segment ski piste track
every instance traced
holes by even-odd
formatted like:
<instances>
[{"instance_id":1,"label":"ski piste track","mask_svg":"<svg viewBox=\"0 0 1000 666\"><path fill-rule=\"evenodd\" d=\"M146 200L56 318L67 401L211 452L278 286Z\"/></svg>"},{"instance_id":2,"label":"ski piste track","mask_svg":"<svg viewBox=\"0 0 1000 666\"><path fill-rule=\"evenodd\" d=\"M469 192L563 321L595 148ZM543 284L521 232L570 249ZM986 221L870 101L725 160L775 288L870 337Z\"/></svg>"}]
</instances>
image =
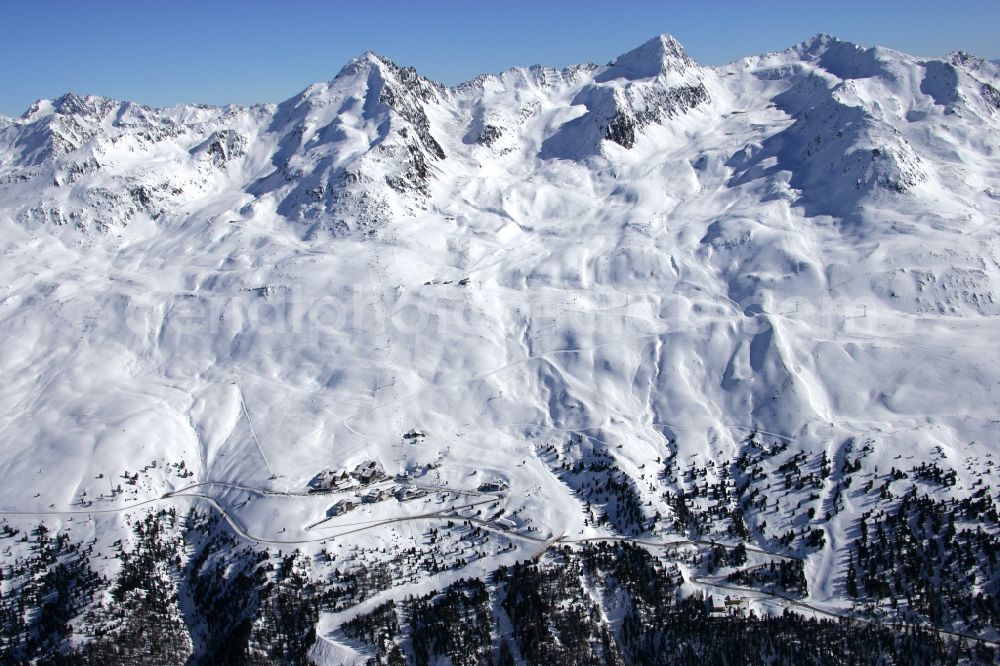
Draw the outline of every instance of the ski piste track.
<instances>
[{"instance_id":1,"label":"ski piste track","mask_svg":"<svg viewBox=\"0 0 1000 666\"><path fill-rule=\"evenodd\" d=\"M283 492L235 483L216 481L202 481L165 493L159 497L133 503L123 507L80 510L17 511L0 510L0 515L20 516L77 515L120 513L161 502L183 498L203 501L219 513L239 537L251 542L264 545L291 545L329 541L370 529L396 523L423 520L456 520L465 521L510 537L539 544L538 549L529 557L529 561L537 561L552 547L558 544L573 545L577 544L626 542L652 549L664 549L682 546L720 546L733 549L735 545L702 539L680 539L668 541L655 541L619 536L567 539L565 531L545 538L506 530L487 520L461 515L458 511L503 500L504 495L434 486L411 485L417 488L483 498L444 510L351 524L351 529L325 536L307 539L272 539L251 535L218 500L195 489L214 486L245 491L263 496L302 497L318 494L305 492ZM730 584L723 577L693 576L690 581L701 586L715 588L728 592L740 592L776 601L789 607L834 619L899 628L898 623L825 609L777 592ZM956 640L965 640L1000 646L1000 640L989 639L922 624L921 629L932 631L942 638ZM747 551L789 561L802 558L743 544Z\"/></svg>"}]
</instances>

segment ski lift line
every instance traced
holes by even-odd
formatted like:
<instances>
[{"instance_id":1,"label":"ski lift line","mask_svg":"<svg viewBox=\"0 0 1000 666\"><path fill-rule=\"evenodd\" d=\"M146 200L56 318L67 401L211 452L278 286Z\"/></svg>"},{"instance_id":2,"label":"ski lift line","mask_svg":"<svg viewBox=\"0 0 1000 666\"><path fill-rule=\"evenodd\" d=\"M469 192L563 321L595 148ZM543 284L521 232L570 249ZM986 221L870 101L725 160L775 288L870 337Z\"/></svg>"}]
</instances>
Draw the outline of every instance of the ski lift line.
<instances>
[{"instance_id":1,"label":"ski lift line","mask_svg":"<svg viewBox=\"0 0 1000 666\"><path fill-rule=\"evenodd\" d=\"M563 531L557 535L554 535L543 543L537 551L530 556L529 560L534 561L540 559L543 554L550 548L558 542L562 542L567 532Z\"/></svg>"},{"instance_id":2,"label":"ski lift line","mask_svg":"<svg viewBox=\"0 0 1000 666\"><path fill-rule=\"evenodd\" d=\"M481 428L486 429L508 427L535 427L541 429L577 433L610 446L609 443L592 436L584 434L584 431L606 428L606 425L597 425L578 428L562 428L534 423L507 423ZM797 440L791 437L749 426L740 425L720 424L722 427L756 432L781 439L794 444ZM653 421L645 425L657 426L690 432L698 432L700 429L663 422Z\"/></svg>"},{"instance_id":3,"label":"ski lift line","mask_svg":"<svg viewBox=\"0 0 1000 666\"><path fill-rule=\"evenodd\" d=\"M581 314L587 314L607 316L607 313L629 306L627 302L625 304L608 308L596 308L592 309L584 308L567 308L567 312L575 312ZM730 303L733 308L746 314L742 306L726 294L720 292L716 294ZM626 294L636 293L642 295L662 295L668 292L654 291L646 291L624 292L615 285L611 285L615 290ZM698 285L681 280L678 284L683 284L707 295L711 295L712 292ZM638 315L615 315L613 314L609 316L625 316L639 320L656 321L663 321L660 319L640 316ZM786 318L784 314L778 313L748 313L754 317L761 317L769 315L781 318ZM277 350L281 350L298 348L307 345L303 344L295 344L277 348ZM198 387L191 391L196 392L206 389L213 384L209 383ZM252 359L260 357L268 353L272 353L276 350L272 350L249 357ZM936 355L940 354L924 347L919 347L924 351ZM504 292L510 290L504 289L496 289L496 291ZM557 353L563 350L555 350L547 353ZM372 277L373 283L375 282L373 275ZM861 337L867 337L862 334ZM435 387L431 387L431 391Z\"/></svg>"},{"instance_id":4,"label":"ski lift line","mask_svg":"<svg viewBox=\"0 0 1000 666\"><path fill-rule=\"evenodd\" d=\"M550 356L564 354L572 354L594 350L623 343L627 341L656 338L660 337L662 333L629 336L587 347L570 348L546 351L539 354L516 360L487 372L472 376L466 379L450 383L426 387L417 391L390 401L378 404L344 418L341 422L350 432L362 437L366 437L350 426L349 421L397 404L420 396L426 393L456 388L484 379L504 371L533 361L542 360Z\"/></svg>"},{"instance_id":5,"label":"ski lift line","mask_svg":"<svg viewBox=\"0 0 1000 666\"><path fill-rule=\"evenodd\" d=\"M205 500L211 506L222 514L224 518L239 536L247 540L262 544L275 545L288 545L310 543L330 540L378 527L409 521L439 519L479 521L464 516L452 514L441 511L415 515L390 518L335 534L306 539L268 539L251 535L237 522L219 502L210 496L192 493L170 495L173 497L189 497ZM484 499L483 501L461 506L456 509L468 508L493 501Z\"/></svg>"},{"instance_id":6,"label":"ski lift line","mask_svg":"<svg viewBox=\"0 0 1000 666\"><path fill-rule=\"evenodd\" d=\"M351 523L343 523L320 529L339 529L345 527L358 527L358 529L342 533L346 534L383 525L409 520L439 518L445 518L453 520L467 520L471 518L451 513L491 503L496 500L492 499L482 500L462 505L454 506L447 509L408 516L401 516L386 518L375 518L371 520ZM331 516L305 527L304 531L308 531L332 519L336 516Z\"/></svg>"},{"instance_id":7,"label":"ski lift line","mask_svg":"<svg viewBox=\"0 0 1000 666\"><path fill-rule=\"evenodd\" d=\"M25 511L9 510L0 509L0 515L67 515L120 512L143 506L155 502L165 500L177 495L186 495L195 489L210 486L216 486L233 489L269 497L321 497L328 494L305 491L279 491L268 488L225 481L208 480L193 483L178 489L166 492L159 497L144 500L123 506L98 509ZM489 498L483 501L495 501L504 499L503 495L464 489L457 489L442 485L402 484L439 492L447 492ZM369 486L385 485L395 482L387 480Z\"/></svg>"},{"instance_id":8,"label":"ski lift line","mask_svg":"<svg viewBox=\"0 0 1000 666\"><path fill-rule=\"evenodd\" d=\"M269 475L273 475L274 473L272 469L255 431L249 412L246 405L244 395L241 387L238 382L236 385L239 393L241 405L252 435L252 437L264 462Z\"/></svg>"},{"instance_id":9,"label":"ski lift line","mask_svg":"<svg viewBox=\"0 0 1000 666\"><path fill-rule=\"evenodd\" d=\"M834 611L822 609L811 604L780 594L742 586L721 584L718 578L712 577L692 577L692 582L721 589L755 594L782 600L792 606L799 607L817 614L850 621L883 626L892 626L891 622L886 622L873 618L865 618L846 613L838 613ZM917 625L922 629L930 631L947 638L969 640L992 645L1000 645L1000 641L986 638L979 637L964 633L925 625Z\"/></svg>"},{"instance_id":10,"label":"ski lift line","mask_svg":"<svg viewBox=\"0 0 1000 666\"><path fill-rule=\"evenodd\" d=\"M36 511L0 509L0 515L25 516L40 516L51 515L55 516L66 515L83 515L113 513L119 513L127 511L167 499L168 495L141 501L123 507L77 510L40 510Z\"/></svg>"},{"instance_id":11,"label":"ski lift line","mask_svg":"<svg viewBox=\"0 0 1000 666\"><path fill-rule=\"evenodd\" d=\"M559 543L572 544L626 542L651 548L667 548L690 545L703 546L720 546L730 549L735 548L736 545L724 543L715 540L699 539L682 539L662 542L624 537L591 537L576 539L560 539ZM779 558L789 561L805 561L802 558L774 551L770 551L750 545L743 544L747 552Z\"/></svg>"},{"instance_id":12,"label":"ski lift line","mask_svg":"<svg viewBox=\"0 0 1000 666\"><path fill-rule=\"evenodd\" d=\"M590 311L586 309L574 309L570 311L586 314L594 313L598 314L607 312L609 310L598 310ZM718 294L733 304L734 308L741 308L738 303L724 294ZM627 315L631 318L651 320L651 318L645 317L641 317L634 315ZM554 350L545 353L551 354L558 353L565 351L574 351L572 350ZM706 290L697 285L689 285L693 287L698 291L706 292ZM280 349L283 349L295 348L303 345L289 345L287 346ZM752 316L757 317L762 316L767 313L752 313ZM348 429L356 435L361 436L360 434L352 428L348 426ZM647 336L637 336L640 337L654 337L660 334L650 334ZM931 350L921 347L924 351L938 355L937 353L931 352ZM640 292L643 293L658 294L662 292ZM433 390L439 387L430 387L424 390ZM207 386L202 386L195 390L203 390ZM602 346L614 343L601 343L603 344L594 347ZM407 397L414 397L419 394L418 392ZM453 385L448 385L440 388L449 388ZM503 370L510 366L510 365L501 368L498 370ZM468 381L473 381L479 377L474 377ZM404 400L408 398L406 397L401 399ZM373 409L376 409L380 406L377 406ZM362 412L357 415L365 413L366 412ZM780 313L779 315L774 315L781 317ZM532 359L524 359L528 361ZM263 355L263 351L262 353L258 356Z\"/></svg>"},{"instance_id":13,"label":"ski lift line","mask_svg":"<svg viewBox=\"0 0 1000 666\"><path fill-rule=\"evenodd\" d=\"M513 367L544 358L551 355L589 351L637 339L659 338L663 332L621 338L588 347L552 350L514 361L488 372L473 376L465 380L437 386L431 386L384 403L379 404L346 417L341 422L347 430L359 437L367 437L351 426L349 420L369 414L389 406L418 397L428 392L456 388L463 385L482 380L488 377ZM719 294L732 303L734 307L742 308L738 303L724 294ZM769 435L792 441L792 438L774 433L764 432ZM741 429L752 430L751 426L724 426ZM767 313L750 313L755 317L767 316ZM925 348L917 346L934 355L939 355ZM699 287L695 286L697 290L704 291Z\"/></svg>"},{"instance_id":14,"label":"ski lift line","mask_svg":"<svg viewBox=\"0 0 1000 666\"><path fill-rule=\"evenodd\" d=\"M86 515L98 513L120 513L151 504L178 498L191 498L204 501L221 514L237 535L246 540L262 544L274 545L311 543L328 540L385 525L416 520L466 520L479 524L488 524L474 517L464 516L452 512L471 508L496 501L496 496L443 510L410 516L401 516L379 520L370 524L340 533L316 538L279 540L253 536L245 530L219 501L209 495L188 491L194 486L217 482L204 482L184 489L122 507L90 510L42 511L0 511L0 515L44 516L49 515ZM530 536L496 530L511 536L518 536L528 540L543 541ZM238 484L222 484L238 487Z\"/></svg>"}]
</instances>

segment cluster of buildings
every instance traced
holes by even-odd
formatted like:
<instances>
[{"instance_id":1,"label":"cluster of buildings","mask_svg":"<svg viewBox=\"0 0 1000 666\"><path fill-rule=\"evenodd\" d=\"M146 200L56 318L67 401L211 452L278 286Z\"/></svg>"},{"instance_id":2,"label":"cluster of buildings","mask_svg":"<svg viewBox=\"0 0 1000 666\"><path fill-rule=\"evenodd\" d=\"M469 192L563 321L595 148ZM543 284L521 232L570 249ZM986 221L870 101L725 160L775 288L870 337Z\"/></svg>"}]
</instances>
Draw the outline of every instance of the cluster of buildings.
<instances>
[{"instance_id":1,"label":"cluster of buildings","mask_svg":"<svg viewBox=\"0 0 1000 666\"><path fill-rule=\"evenodd\" d=\"M509 487L506 481L496 479L486 481L480 484L478 488L479 492L487 493L500 492L506 491Z\"/></svg>"},{"instance_id":2,"label":"cluster of buildings","mask_svg":"<svg viewBox=\"0 0 1000 666\"><path fill-rule=\"evenodd\" d=\"M346 469L323 469L308 484L310 493L328 493L369 486L389 478L378 460L370 459L361 462L350 471ZM381 486L373 487L360 496L340 499L328 508L326 514L328 518L338 516L357 508L361 503L368 504L377 503L393 497L401 502L413 500L427 495L429 491L409 484L412 478L408 470L394 476L395 481L403 485L393 489ZM494 493L506 491L509 487L506 481L494 479L479 484L478 491L484 493ZM411 431L404 434L404 438L415 439L423 437L426 433ZM512 523L501 527L507 529L514 527Z\"/></svg>"},{"instance_id":3,"label":"cluster of buildings","mask_svg":"<svg viewBox=\"0 0 1000 666\"><path fill-rule=\"evenodd\" d=\"M373 488L359 498L355 497L340 499L327 510L327 517L334 517L348 512L356 508L362 503L366 504L377 503L394 497L401 502L409 501L427 495L429 491L411 486L402 486L393 491L383 487Z\"/></svg>"},{"instance_id":4,"label":"cluster of buildings","mask_svg":"<svg viewBox=\"0 0 1000 666\"><path fill-rule=\"evenodd\" d=\"M349 472L345 469L335 470L326 469L318 473L308 484L311 493L326 493L368 486L388 478L382 465L376 460L364 460ZM394 497L399 501L403 502L426 496L428 491L409 485L403 485L394 490L386 487L373 487L361 496L341 499L329 507L326 514L328 518L338 516L353 510L363 503L368 504L381 502ZM406 483L411 480L410 472L403 472L394 476L397 482Z\"/></svg>"},{"instance_id":5,"label":"cluster of buildings","mask_svg":"<svg viewBox=\"0 0 1000 666\"><path fill-rule=\"evenodd\" d=\"M345 489L355 484L368 485L386 478L386 474L381 464L375 460L367 460L360 463L350 473L345 469L337 470L325 469L318 473L308 484L310 492L328 492Z\"/></svg>"},{"instance_id":6,"label":"cluster of buildings","mask_svg":"<svg viewBox=\"0 0 1000 666\"><path fill-rule=\"evenodd\" d=\"M747 598L733 595L734 596L726 595L722 600L709 595L706 601L709 611L711 617L741 616L745 615L749 607Z\"/></svg>"}]
</instances>

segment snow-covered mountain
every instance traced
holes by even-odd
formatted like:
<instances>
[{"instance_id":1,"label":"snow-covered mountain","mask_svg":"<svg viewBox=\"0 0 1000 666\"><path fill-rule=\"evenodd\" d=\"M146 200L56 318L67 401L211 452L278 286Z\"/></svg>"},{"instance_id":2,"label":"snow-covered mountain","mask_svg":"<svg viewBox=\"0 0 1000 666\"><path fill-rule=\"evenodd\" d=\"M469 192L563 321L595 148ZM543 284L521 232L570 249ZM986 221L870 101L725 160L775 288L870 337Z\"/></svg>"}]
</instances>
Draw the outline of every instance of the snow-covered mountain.
<instances>
[{"instance_id":1,"label":"snow-covered mountain","mask_svg":"<svg viewBox=\"0 0 1000 666\"><path fill-rule=\"evenodd\" d=\"M942 629L997 638L1000 593L994 457L1000 434L1000 65L962 53L926 59L819 35L789 49L717 67L700 66L667 34L599 66L516 68L448 88L370 52L280 105L152 108L90 95L38 101L19 118L0 118L0 468L4 529L34 536L2 542L4 622L21 629L3 646L12 660L101 644L92 631L127 632L130 587L121 582L143 547L171 555L150 569L168 592L159 616L177 649L204 661L226 649L270 650L272 596L235 604L228 625L198 605L232 595L234 573L295 548L302 581L339 580L358 595L317 609L312 639L281 644L329 664L385 657L392 646L419 662L417 624L381 646L352 634L352 624L392 602L488 574L558 543L614 537L681 544L655 555L683 576L683 592L721 593L715 574L734 574L755 613L773 614L788 605L751 567L775 561L798 563L805 583L796 601L832 614L892 613ZM85 589L63 621L73 635L32 622L33 610L10 611L10 595L31 588L37 524L75 544L91 543L86 566L106 582ZM582 589L625 662L640 659L621 637L625 598L581 573ZM487 589L499 614L485 653L531 662L502 588ZM174 511L155 548L146 541L160 510ZM357 466L370 460L397 482L370 481ZM744 561L723 560L709 542L744 548ZM386 579L342 582L363 564ZM951 515L951 527L921 532L924 519ZM880 551L895 535L911 550L896 557Z\"/></svg>"}]
</instances>

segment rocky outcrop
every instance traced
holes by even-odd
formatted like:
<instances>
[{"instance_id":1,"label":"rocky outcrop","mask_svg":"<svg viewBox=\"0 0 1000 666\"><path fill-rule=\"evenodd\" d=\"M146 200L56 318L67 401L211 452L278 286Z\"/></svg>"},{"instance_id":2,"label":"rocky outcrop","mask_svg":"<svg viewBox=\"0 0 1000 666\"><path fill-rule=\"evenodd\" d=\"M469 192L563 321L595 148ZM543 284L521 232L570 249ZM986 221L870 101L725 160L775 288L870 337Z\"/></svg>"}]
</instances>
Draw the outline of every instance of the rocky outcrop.
<instances>
[{"instance_id":1,"label":"rocky outcrop","mask_svg":"<svg viewBox=\"0 0 1000 666\"><path fill-rule=\"evenodd\" d=\"M190 151L193 156L203 156L209 159L217 166L221 166L235 159L245 156L248 142L246 138L233 129L226 129L213 132L205 141Z\"/></svg>"}]
</instances>

